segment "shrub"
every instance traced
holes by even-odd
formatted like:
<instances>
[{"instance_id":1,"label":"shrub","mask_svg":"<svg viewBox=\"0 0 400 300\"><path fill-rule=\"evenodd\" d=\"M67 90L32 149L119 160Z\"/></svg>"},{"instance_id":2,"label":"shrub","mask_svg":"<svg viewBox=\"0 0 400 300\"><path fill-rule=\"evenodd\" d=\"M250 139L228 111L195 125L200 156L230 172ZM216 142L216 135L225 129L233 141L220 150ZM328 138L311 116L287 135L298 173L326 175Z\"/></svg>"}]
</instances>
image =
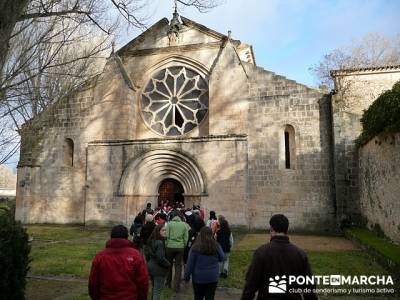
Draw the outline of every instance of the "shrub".
<instances>
[{"instance_id":1,"label":"shrub","mask_svg":"<svg viewBox=\"0 0 400 300\"><path fill-rule=\"evenodd\" d=\"M1 272L0 277L0 299L25 299L24 295L26 282L26 275L29 269L29 261L30 245L28 239L28 235L20 222L15 221L11 210L7 208L0 208L0 268Z\"/></svg>"},{"instance_id":2,"label":"shrub","mask_svg":"<svg viewBox=\"0 0 400 300\"><path fill-rule=\"evenodd\" d=\"M363 129L361 135L357 138L356 143L359 146L363 145L375 136L381 133L387 133L400 132L400 80L389 90L381 94L363 114L361 121Z\"/></svg>"}]
</instances>

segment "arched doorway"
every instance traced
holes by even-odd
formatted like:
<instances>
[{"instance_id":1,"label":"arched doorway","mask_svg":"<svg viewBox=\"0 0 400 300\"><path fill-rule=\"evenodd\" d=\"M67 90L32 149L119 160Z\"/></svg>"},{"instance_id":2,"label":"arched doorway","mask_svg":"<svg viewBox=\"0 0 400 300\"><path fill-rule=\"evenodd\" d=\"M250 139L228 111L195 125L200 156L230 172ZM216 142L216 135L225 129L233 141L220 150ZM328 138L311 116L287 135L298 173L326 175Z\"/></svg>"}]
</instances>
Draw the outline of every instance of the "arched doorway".
<instances>
[{"instance_id":1,"label":"arched doorway","mask_svg":"<svg viewBox=\"0 0 400 300\"><path fill-rule=\"evenodd\" d=\"M158 206L161 206L161 203L169 202L172 205L178 202L180 202L184 204L184 195L183 197L184 190L182 184L178 181L174 179L170 178L169 178L162 180L159 186L158 193Z\"/></svg>"},{"instance_id":2,"label":"arched doorway","mask_svg":"<svg viewBox=\"0 0 400 300\"><path fill-rule=\"evenodd\" d=\"M202 202L202 197L207 195L207 191L204 173L201 170L195 161L183 153L169 150L152 150L143 154L143 155L131 160L124 170L120 180L118 196L126 200L126 222L129 223L149 202L156 206L158 205L159 189L163 180L172 178L178 181L183 188L184 202L185 206L190 207L194 204L198 204Z\"/></svg>"}]
</instances>

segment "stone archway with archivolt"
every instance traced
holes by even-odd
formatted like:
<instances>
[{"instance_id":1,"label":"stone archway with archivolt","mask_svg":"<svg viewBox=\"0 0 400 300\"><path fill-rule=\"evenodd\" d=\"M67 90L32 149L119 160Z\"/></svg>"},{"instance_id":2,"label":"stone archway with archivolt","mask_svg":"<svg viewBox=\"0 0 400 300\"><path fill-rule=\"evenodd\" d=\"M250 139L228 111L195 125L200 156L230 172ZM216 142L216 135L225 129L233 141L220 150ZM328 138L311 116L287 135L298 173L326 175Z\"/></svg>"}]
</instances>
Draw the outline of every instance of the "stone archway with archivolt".
<instances>
[{"instance_id":1,"label":"stone archway with archivolt","mask_svg":"<svg viewBox=\"0 0 400 300\"><path fill-rule=\"evenodd\" d=\"M200 203L201 199L206 193L205 176L195 161L186 155L179 152L168 150L152 150L137 158L131 161L125 169L121 178L118 192L119 196L127 198L127 221L131 220L136 214L144 208L147 202L157 205L159 188L161 182L166 179L173 179L178 181L182 186L184 191L185 203L188 207L194 204Z\"/></svg>"}]
</instances>

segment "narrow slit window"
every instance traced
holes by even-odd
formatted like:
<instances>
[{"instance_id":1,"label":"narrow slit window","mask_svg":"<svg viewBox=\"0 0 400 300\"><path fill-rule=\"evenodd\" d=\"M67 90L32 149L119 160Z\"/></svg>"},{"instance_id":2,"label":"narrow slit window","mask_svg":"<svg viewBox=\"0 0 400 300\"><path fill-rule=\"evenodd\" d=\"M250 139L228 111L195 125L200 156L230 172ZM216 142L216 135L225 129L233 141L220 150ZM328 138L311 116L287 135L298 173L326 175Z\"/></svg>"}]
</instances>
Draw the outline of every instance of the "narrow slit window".
<instances>
[{"instance_id":1,"label":"narrow slit window","mask_svg":"<svg viewBox=\"0 0 400 300\"><path fill-rule=\"evenodd\" d=\"M64 142L64 164L66 166L71 166L72 168L74 161L74 143L72 139L68 138L66 138Z\"/></svg>"},{"instance_id":2,"label":"narrow slit window","mask_svg":"<svg viewBox=\"0 0 400 300\"><path fill-rule=\"evenodd\" d=\"M285 167L286 169L290 169L291 168L290 159L290 141L289 132L285 131L284 133L285 147Z\"/></svg>"},{"instance_id":3,"label":"narrow slit window","mask_svg":"<svg viewBox=\"0 0 400 300\"><path fill-rule=\"evenodd\" d=\"M296 150L295 131L294 127L291 125L286 125L283 132L283 135L280 158L281 156L281 168L284 169L295 169L296 163Z\"/></svg>"}]
</instances>

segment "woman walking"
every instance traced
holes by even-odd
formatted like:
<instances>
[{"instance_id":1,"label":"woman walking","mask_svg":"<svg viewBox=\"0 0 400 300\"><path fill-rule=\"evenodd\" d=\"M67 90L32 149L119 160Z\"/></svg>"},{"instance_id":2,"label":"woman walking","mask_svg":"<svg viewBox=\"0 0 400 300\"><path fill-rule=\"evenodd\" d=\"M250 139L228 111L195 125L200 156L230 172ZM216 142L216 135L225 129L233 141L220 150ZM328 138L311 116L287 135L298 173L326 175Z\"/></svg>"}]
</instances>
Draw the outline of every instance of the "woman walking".
<instances>
[{"instance_id":1,"label":"woman walking","mask_svg":"<svg viewBox=\"0 0 400 300\"><path fill-rule=\"evenodd\" d=\"M141 230L140 239L141 239L141 243L143 246L143 253L146 253L147 249L146 248L148 247L147 242L153 231L156 226L156 225L153 220L153 216L150 214L146 214L146 222Z\"/></svg>"},{"instance_id":2,"label":"woman walking","mask_svg":"<svg viewBox=\"0 0 400 300\"><path fill-rule=\"evenodd\" d=\"M223 278L227 278L228 274L229 262L229 257L231 249L233 245L233 236L228 222L224 217L220 216L219 219L219 228L216 234L216 239L219 244L221 247L226 257L226 260L220 263L220 276Z\"/></svg>"},{"instance_id":3,"label":"woman walking","mask_svg":"<svg viewBox=\"0 0 400 300\"><path fill-rule=\"evenodd\" d=\"M185 277L184 275L185 282L189 282L191 276L193 287L195 300L213 300L219 277L219 262L225 261L225 256L220 246L213 237L211 229L205 226L201 230L190 251L185 271Z\"/></svg>"},{"instance_id":4,"label":"woman walking","mask_svg":"<svg viewBox=\"0 0 400 300\"><path fill-rule=\"evenodd\" d=\"M215 236L217 230L219 225L217 219L215 211L210 211L210 215L206 225L207 227L211 228L213 236Z\"/></svg>"},{"instance_id":5,"label":"woman walking","mask_svg":"<svg viewBox=\"0 0 400 300\"><path fill-rule=\"evenodd\" d=\"M135 218L130 228L130 234L132 237L132 241L136 249L140 250L142 246L140 236L141 230L144 224L144 216L139 212Z\"/></svg>"},{"instance_id":6,"label":"woman walking","mask_svg":"<svg viewBox=\"0 0 400 300\"><path fill-rule=\"evenodd\" d=\"M146 253L146 259L148 262L148 267L151 279L152 285L152 289L151 300L159 300L161 295L162 290L164 287L166 278L170 265L170 264L166 257L165 245L165 241L167 233L164 225L160 224L155 227L147 242Z\"/></svg>"}]
</instances>

